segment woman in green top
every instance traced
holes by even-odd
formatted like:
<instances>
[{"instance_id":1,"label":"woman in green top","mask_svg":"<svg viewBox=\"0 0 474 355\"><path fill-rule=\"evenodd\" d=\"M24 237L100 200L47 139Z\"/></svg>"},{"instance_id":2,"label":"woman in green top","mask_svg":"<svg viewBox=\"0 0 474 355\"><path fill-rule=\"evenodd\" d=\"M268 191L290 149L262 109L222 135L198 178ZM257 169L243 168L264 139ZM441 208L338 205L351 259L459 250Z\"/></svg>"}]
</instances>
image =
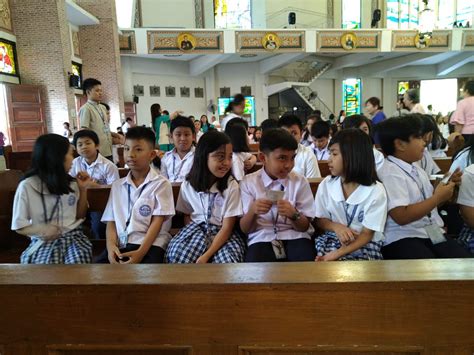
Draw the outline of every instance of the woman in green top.
<instances>
[{"instance_id":1,"label":"woman in green top","mask_svg":"<svg viewBox=\"0 0 474 355\"><path fill-rule=\"evenodd\" d=\"M200 119L201 123L201 130L204 134L205 133L210 129L215 129L215 127L211 124L208 122L208 118L207 115L202 115Z\"/></svg>"},{"instance_id":2,"label":"woman in green top","mask_svg":"<svg viewBox=\"0 0 474 355\"><path fill-rule=\"evenodd\" d=\"M170 122L171 120L169 115L162 115L161 108L160 104L153 104L151 107L151 119L152 127L155 132L156 138L156 147L159 147L160 150L165 152L169 151L173 149L173 145L170 141Z\"/></svg>"}]
</instances>

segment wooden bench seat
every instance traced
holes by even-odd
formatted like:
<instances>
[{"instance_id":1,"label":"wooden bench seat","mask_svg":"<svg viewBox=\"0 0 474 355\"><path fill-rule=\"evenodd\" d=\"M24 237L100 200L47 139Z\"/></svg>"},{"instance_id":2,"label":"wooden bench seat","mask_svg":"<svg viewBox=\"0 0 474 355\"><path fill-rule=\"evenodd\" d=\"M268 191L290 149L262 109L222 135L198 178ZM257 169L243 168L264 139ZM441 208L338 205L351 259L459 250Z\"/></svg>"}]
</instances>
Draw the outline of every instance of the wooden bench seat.
<instances>
[{"instance_id":1,"label":"wooden bench seat","mask_svg":"<svg viewBox=\"0 0 474 355\"><path fill-rule=\"evenodd\" d=\"M474 260L419 260L348 262L202 265L135 265L131 266L91 265L49 266L0 265L0 312L3 325L0 337L2 355L48 354L54 355L144 354L151 355L189 354L206 355L284 355L335 354L409 355L446 354L471 355L474 350L473 324L474 314Z\"/></svg>"},{"instance_id":2,"label":"wooden bench seat","mask_svg":"<svg viewBox=\"0 0 474 355\"><path fill-rule=\"evenodd\" d=\"M438 166L443 174L447 173L449 170L451 166L452 162L452 157L445 157L443 158L435 158L433 159L434 161Z\"/></svg>"}]
</instances>

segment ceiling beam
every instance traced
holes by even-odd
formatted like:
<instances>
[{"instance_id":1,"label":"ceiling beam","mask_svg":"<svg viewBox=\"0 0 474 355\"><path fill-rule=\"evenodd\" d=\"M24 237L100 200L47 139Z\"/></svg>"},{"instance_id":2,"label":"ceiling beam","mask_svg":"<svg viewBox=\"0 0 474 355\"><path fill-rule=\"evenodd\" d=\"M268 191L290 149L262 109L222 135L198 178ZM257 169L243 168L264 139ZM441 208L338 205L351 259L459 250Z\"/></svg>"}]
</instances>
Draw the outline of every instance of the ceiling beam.
<instances>
[{"instance_id":1,"label":"ceiling beam","mask_svg":"<svg viewBox=\"0 0 474 355\"><path fill-rule=\"evenodd\" d=\"M260 70L260 74L267 74L290 63L301 59L309 55L307 53L294 53L290 54L282 54L270 57L259 62Z\"/></svg>"},{"instance_id":2,"label":"ceiling beam","mask_svg":"<svg viewBox=\"0 0 474 355\"><path fill-rule=\"evenodd\" d=\"M459 68L470 62L474 62L474 54L471 52L463 52L443 62L439 63L436 67L436 71L438 76L442 76L446 75Z\"/></svg>"},{"instance_id":3,"label":"ceiling beam","mask_svg":"<svg viewBox=\"0 0 474 355\"><path fill-rule=\"evenodd\" d=\"M231 56L230 54L222 54L214 55L210 54L208 55L204 55L190 61L189 66L189 72L191 76L198 76L202 74L216 65L222 62Z\"/></svg>"},{"instance_id":4,"label":"ceiling beam","mask_svg":"<svg viewBox=\"0 0 474 355\"><path fill-rule=\"evenodd\" d=\"M364 66L361 71L361 75L372 75L378 73L382 73L390 71L407 66L416 65L417 62L433 56L440 55L444 55L444 53L436 53L430 52L428 53L424 52L420 53L408 54L404 56L394 58L380 61L376 63Z\"/></svg>"}]
</instances>

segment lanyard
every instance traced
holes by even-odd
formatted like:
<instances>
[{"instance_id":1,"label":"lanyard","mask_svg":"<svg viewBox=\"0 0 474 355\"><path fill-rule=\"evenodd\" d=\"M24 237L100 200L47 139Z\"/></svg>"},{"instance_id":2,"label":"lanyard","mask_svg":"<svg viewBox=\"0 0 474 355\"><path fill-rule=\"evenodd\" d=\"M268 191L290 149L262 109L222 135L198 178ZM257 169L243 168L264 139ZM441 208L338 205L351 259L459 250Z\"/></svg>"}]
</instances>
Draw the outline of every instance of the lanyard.
<instances>
[{"instance_id":1,"label":"lanyard","mask_svg":"<svg viewBox=\"0 0 474 355\"><path fill-rule=\"evenodd\" d=\"M275 218L273 212L273 205L271 211L273 222L273 230L275 237L276 240L277 238L278 231L277 224L278 221L279 215L278 211ZM282 184L280 187L280 191L284 191L285 189L285 188Z\"/></svg>"},{"instance_id":2,"label":"lanyard","mask_svg":"<svg viewBox=\"0 0 474 355\"><path fill-rule=\"evenodd\" d=\"M355 205L352 211L352 213L349 217L348 208L349 210L349 204L345 203L344 202L344 207L346 218L347 223L347 227L350 227L355 217L355 215L359 205Z\"/></svg>"},{"instance_id":3,"label":"lanyard","mask_svg":"<svg viewBox=\"0 0 474 355\"><path fill-rule=\"evenodd\" d=\"M85 168L85 170L89 175L91 178L92 180L94 177L95 170L97 166L97 163L94 163L96 164L92 167L92 171L93 172L89 173L89 168L90 168L87 164L87 163L84 158L83 161L83 168ZM96 179L99 180L101 179Z\"/></svg>"},{"instance_id":4,"label":"lanyard","mask_svg":"<svg viewBox=\"0 0 474 355\"><path fill-rule=\"evenodd\" d=\"M102 120L102 121L104 125L106 124L105 119L103 112L101 112L101 110L97 107L93 104L89 102L88 102L94 109L99 115ZM96 105L98 106L100 104Z\"/></svg>"},{"instance_id":5,"label":"lanyard","mask_svg":"<svg viewBox=\"0 0 474 355\"><path fill-rule=\"evenodd\" d=\"M173 154L173 160L172 171L174 179L170 181L172 181L172 182L177 180L179 178L179 174L182 169L183 165L184 165L184 161L181 161L181 165L180 163L178 171L179 172L175 173L175 168L176 158Z\"/></svg>"},{"instance_id":6,"label":"lanyard","mask_svg":"<svg viewBox=\"0 0 474 355\"><path fill-rule=\"evenodd\" d=\"M212 215L212 211L217 193L209 193L211 192L207 193L208 199L207 214L204 214L205 221L206 227L206 232L209 237L210 231L210 220ZM201 204L203 209L204 210L205 210L204 205L203 198L202 200L203 192L199 194Z\"/></svg>"},{"instance_id":7,"label":"lanyard","mask_svg":"<svg viewBox=\"0 0 474 355\"><path fill-rule=\"evenodd\" d=\"M60 195L56 195L56 201L54 205L49 218L48 217L47 213L47 209L43 192L43 184L41 181L41 198L43 210L45 224L47 224L51 222L53 218L54 215L59 208L60 200ZM59 225L59 214L58 212L57 221Z\"/></svg>"},{"instance_id":8,"label":"lanyard","mask_svg":"<svg viewBox=\"0 0 474 355\"><path fill-rule=\"evenodd\" d=\"M318 161L323 160L322 158L324 157L325 153L325 149L322 151L321 156L318 156L318 149L314 148L313 150L316 156Z\"/></svg>"},{"instance_id":9,"label":"lanyard","mask_svg":"<svg viewBox=\"0 0 474 355\"><path fill-rule=\"evenodd\" d=\"M132 206L131 199L131 187L130 189L131 184L128 184L128 216L125 227L125 229L126 231L130 223L133 210L133 209L135 205L139 199L143 191L149 183L149 182L145 184L144 185L139 191L139 192L138 196L133 205Z\"/></svg>"}]
</instances>

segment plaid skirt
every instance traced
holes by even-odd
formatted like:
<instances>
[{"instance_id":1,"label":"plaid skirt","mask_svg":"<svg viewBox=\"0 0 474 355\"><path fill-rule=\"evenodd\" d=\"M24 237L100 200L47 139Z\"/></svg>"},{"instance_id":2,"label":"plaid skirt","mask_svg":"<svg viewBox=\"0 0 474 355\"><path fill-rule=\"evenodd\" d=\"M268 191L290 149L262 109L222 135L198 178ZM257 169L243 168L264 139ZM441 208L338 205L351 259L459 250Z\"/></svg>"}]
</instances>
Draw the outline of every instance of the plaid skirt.
<instances>
[{"instance_id":1,"label":"plaid skirt","mask_svg":"<svg viewBox=\"0 0 474 355\"><path fill-rule=\"evenodd\" d=\"M383 259L381 252L381 249L383 245L383 241L371 241L359 249L338 259L342 261L353 260L378 260ZM341 244L337 236L334 232L328 232L316 237L315 245L317 256L322 256L337 249L341 248Z\"/></svg>"},{"instance_id":2,"label":"plaid skirt","mask_svg":"<svg viewBox=\"0 0 474 355\"><path fill-rule=\"evenodd\" d=\"M199 257L203 255L212 243L214 237L220 230L222 226L210 225L210 236L207 235L205 222L199 223L191 222L190 224L181 229L179 233L170 241L165 256L165 263L195 263ZM235 263L243 261L246 248L246 244L238 232L233 231L227 242L209 259L209 263Z\"/></svg>"},{"instance_id":3,"label":"plaid skirt","mask_svg":"<svg viewBox=\"0 0 474 355\"><path fill-rule=\"evenodd\" d=\"M91 263L92 259L92 245L88 238L83 234L82 229L76 229L62 235L57 239L49 242L39 238L32 238L30 244L21 255L20 260L22 264L80 264Z\"/></svg>"},{"instance_id":4,"label":"plaid skirt","mask_svg":"<svg viewBox=\"0 0 474 355\"><path fill-rule=\"evenodd\" d=\"M458 242L472 253L474 254L474 229L471 228L466 225L464 225L457 239Z\"/></svg>"}]
</instances>

